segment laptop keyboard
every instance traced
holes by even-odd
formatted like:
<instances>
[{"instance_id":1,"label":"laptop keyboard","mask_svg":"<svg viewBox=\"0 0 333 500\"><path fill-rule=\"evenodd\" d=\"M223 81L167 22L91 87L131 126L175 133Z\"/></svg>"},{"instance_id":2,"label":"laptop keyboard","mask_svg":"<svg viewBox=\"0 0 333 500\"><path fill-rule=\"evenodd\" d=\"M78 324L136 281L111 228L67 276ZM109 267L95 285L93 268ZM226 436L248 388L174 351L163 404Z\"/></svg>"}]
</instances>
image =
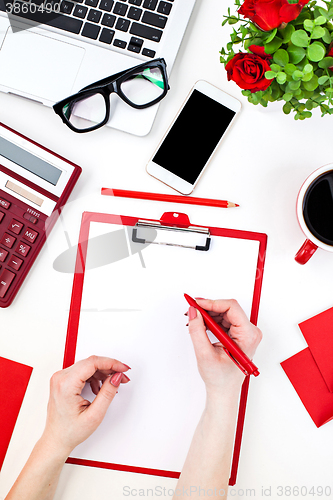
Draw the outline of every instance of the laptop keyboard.
<instances>
[{"instance_id":1,"label":"laptop keyboard","mask_svg":"<svg viewBox=\"0 0 333 500\"><path fill-rule=\"evenodd\" d=\"M44 24L79 35L87 39L99 41L103 44L110 45L136 53L140 53L147 57L153 58L156 52L151 42L159 42L163 34L163 30L167 24L168 18L173 6L174 0L74 0L24 0L11 0L11 14L16 16L34 21L40 24ZM0 10L9 12L7 0L0 0ZM124 33L132 35L130 37Z\"/></svg>"}]
</instances>

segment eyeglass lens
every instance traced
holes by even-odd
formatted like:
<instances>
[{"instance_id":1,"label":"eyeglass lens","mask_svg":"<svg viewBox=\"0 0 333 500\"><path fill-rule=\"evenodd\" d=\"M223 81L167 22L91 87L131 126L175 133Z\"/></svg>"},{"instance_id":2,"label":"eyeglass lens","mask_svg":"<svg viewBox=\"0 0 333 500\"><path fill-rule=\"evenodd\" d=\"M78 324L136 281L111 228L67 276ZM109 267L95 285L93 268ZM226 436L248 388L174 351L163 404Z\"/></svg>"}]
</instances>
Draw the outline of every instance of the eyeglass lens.
<instances>
[{"instance_id":1,"label":"eyeglass lens","mask_svg":"<svg viewBox=\"0 0 333 500\"><path fill-rule=\"evenodd\" d=\"M161 69L157 67L158 68L147 68L140 70L133 74L133 73L121 83L120 87L122 92L129 101L136 105L148 105L163 94L165 85Z\"/></svg>"},{"instance_id":2,"label":"eyeglass lens","mask_svg":"<svg viewBox=\"0 0 333 500\"><path fill-rule=\"evenodd\" d=\"M121 91L128 100L135 105L148 105L162 95L165 89L165 85L162 72L160 68L149 68L149 67L130 74L120 85ZM103 122L106 116L106 104L103 96L100 92L89 96L77 97L72 101L63 107L62 112L72 126L79 130L85 130L98 125Z\"/></svg>"},{"instance_id":3,"label":"eyeglass lens","mask_svg":"<svg viewBox=\"0 0 333 500\"><path fill-rule=\"evenodd\" d=\"M72 126L79 130L85 130L102 123L106 115L106 106L103 94L97 93L87 97L77 98L64 106L62 112Z\"/></svg>"}]
</instances>

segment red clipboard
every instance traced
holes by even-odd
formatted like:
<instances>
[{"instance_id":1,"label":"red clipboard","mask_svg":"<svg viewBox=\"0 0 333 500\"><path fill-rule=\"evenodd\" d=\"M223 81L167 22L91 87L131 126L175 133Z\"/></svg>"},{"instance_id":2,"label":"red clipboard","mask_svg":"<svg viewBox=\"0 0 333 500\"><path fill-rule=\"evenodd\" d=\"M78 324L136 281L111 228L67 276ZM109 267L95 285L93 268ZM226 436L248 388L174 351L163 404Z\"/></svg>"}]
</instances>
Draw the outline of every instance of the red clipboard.
<instances>
[{"instance_id":1,"label":"red clipboard","mask_svg":"<svg viewBox=\"0 0 333 500\"><path fill-rule=\"evenodd\" d=\"M82 218L77 253L67 333L63 367L66 368L75 362L83 289L86 267L86 261L91 222L96 222L114 224L133 227L140 222L163 224L173 227L185 227L190 223L186 214L171 212L164 214L160 220L145 219L141 218L100 213L84 212ZM195 225L196 228L208 229L211 236L223 236L229 238L236 238L248 240L255 240L259 242L259 248L250 319L253 324L257 323L267 243L267 234L223 228L202 226ZM133 466L126 464L119 464L69 457L67 463L145 474L176 478L180 477L180 472ZM249 386L249 377L246 377L242 387L237 425L235 439L235 443L229 484L234 485L236 480L246 408L246 404Z\"/></svg>"}]
</instances>

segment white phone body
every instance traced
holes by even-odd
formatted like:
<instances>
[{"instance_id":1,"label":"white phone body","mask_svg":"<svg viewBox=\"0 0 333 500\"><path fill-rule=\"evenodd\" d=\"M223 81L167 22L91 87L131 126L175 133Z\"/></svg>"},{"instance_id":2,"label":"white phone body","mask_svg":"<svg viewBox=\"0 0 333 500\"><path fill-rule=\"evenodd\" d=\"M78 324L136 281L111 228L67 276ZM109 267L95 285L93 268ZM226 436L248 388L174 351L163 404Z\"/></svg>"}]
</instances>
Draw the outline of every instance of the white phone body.
<instances>
[{"instance_id":1,"label":"white phone body","mask_svg":"<svg viewBox=\"0 0 333 500\"><path fill-rule=\"evenodd\" d=\"M221 141L230 127L241 108L241 104L238 100L206 81L202 80L196 82L146 167L146 172L181 193L187 195L192 192Z\"/></svg>"}]
</instances>

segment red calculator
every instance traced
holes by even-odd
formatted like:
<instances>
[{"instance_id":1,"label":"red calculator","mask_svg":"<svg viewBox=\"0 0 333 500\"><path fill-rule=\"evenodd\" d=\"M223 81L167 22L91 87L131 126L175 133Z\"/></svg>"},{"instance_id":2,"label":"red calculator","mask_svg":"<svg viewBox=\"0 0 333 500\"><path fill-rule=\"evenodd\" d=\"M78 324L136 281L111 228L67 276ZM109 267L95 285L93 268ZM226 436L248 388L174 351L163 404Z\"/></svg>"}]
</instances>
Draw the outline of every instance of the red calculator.
<instances>
[{"instance_id":1,"label":"red calculator","mask_svg":"<svg viewBox=\"0 0 333 500\"><path fill-rule=\"evenodd\" d=\"M4 125L0 123L0 307L8 307L12 302L46 240L81 173L80 167Z\"/></svg>"}]
</instances>

